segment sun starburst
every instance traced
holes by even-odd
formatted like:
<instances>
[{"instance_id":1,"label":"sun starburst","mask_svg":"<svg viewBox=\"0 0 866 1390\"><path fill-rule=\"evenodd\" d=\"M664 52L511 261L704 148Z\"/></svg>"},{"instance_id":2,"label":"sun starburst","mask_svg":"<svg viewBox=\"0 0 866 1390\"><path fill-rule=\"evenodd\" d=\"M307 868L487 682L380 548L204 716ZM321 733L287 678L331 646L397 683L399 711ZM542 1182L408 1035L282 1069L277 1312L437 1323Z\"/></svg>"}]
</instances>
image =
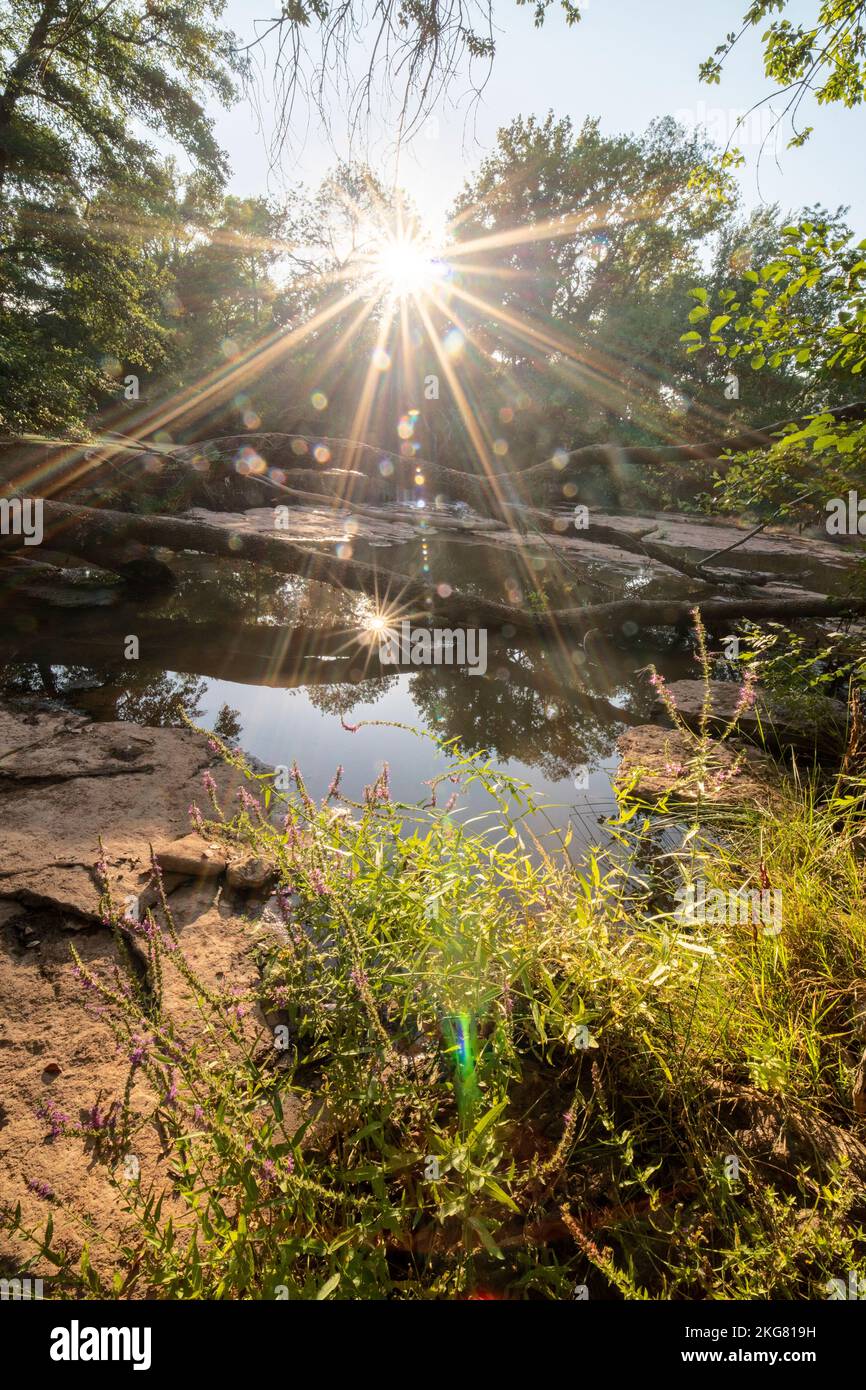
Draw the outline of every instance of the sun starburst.
<instances>
[{"instance_id":1,"label":"sun starburst","mask_svg":"<svg viewBox=\"0 0 866 1390\"><path fill-rule=\"evenodd\" d=\"M395 236L386 235L373 255L373 271L375 282L397 299L410 298L426 293L447 278L448 266L444 260L432 253L431 248L419 238L404 234Z\"/></svg>"}]
</instances>

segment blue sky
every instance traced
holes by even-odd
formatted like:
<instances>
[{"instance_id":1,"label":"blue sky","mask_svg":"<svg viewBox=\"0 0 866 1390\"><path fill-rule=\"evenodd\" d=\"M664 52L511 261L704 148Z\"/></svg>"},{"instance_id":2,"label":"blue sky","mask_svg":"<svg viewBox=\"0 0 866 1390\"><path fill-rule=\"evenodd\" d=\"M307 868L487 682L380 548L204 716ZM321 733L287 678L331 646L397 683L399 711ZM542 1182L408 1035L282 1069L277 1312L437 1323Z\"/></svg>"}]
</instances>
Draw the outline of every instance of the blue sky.
<instances>
[{"instance_id":1,"label":"blue sky","mask_svg":"<svg viewBox=\"0 0 866 1390\"><path fill-rule=\"evenodd\" d=\"M411 191L426 221L437 227L449 202L495 140L496 130L518 113L569 115L577 125L587 116L600 117L603 132L642 131L653 118L673 113L692 123L704 121L712 131L728 132L737 116L773 90L763 75L759 38L750 34L736 49L719 86L708 87L698 81L698 67L730 30L739 28L746 0L589 0L581 24L571 28L553 11L541 31L532 26L531 7L519 8L510 0L494 0L498 52L480 104L469 109L465 83L457 80L447 101L434 112L434 120L400 154L399 181ZM810 101L802 107L802 120L816 130L803 150L786 150L787 126L774 157L771 139L758 168L757 149L765 130L758 115L736 138L748 160L739 177L746 206L779 201L785 210L818 201L830 207L849 204L854 231L866 236L866 162L862 157L866 119L865 111L815 107ZM248 102L217 115L217 135L229 153L233 170L232 191L248 196L316 182L337 157L350 153L345 119L335 102L331 115L331 135L327 137L316 117L299 108L278 170L270 170L267 151L268 109L260 126ZM384 120L374 120L368 130L369 148L354 147L389 179L394 177L393 139ZM254 36L253 19L275 12L268 0L228 0L227 21L247 42ZM793 20L814 16L819 0L793 0L785 15ZM269 95L267 74L261 89L266 101Z\"/></svg>"}]
</instances>

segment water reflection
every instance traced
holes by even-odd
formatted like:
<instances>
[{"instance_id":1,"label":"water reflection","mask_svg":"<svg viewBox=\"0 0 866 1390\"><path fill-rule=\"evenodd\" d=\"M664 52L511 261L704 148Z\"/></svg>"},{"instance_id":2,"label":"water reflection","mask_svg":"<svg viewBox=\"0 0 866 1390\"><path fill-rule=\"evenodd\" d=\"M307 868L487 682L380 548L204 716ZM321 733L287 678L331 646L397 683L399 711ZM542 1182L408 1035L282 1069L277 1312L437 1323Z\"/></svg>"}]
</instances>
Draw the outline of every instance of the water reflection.
<instances>
[{"instance_id":1,"label":"water reflection","mask_svg":"<svg viewBox=\"0 0 866 1390\"><path fill-rule=\"evenodd\" d=\"M600 838L599 823L615 806L610 780L616 766L616 738L627 724L646 722L652 697L641 671L652 660L670 676L694 674L690 657L674 640L669 647L626 640L621 632L545 644L519 640L512 629L489 633L489 668L484 678L447 667L396 670L379 666L375 648L358 636L370 603L362 596L256 569L187 557L178 562L178 590L144 605L120 602L58 607L37 584L4 594L5 664L0 670L3 691L53 696L99 720L132 720L146 724L178 724L180 713L238 740L247 751L269 765L290 765L296 758L314 795L324 795L338 763L343 763L346 795L359 798L385 760L391 765L394 796L414 803L428 798L425 784L443 771L446 759L433 743L399 729L378 726L347 734L344 724L376 719L413 726L444 739L459 738L467 752L485 750L512 775L530 783L547 809L549 824L561 831L572 821L576 850ZM472 567L489 565L491 547L475 548L454 542L450 549L461 556L460 585L481 582ZM472 817L488 810L479 788L464 799L458 788L458 812ZM515 555L507 555L491 582L517 584ZM124 659L124 642L129 633L139 637L139 660Z\"/></svg>"}]
</instances>

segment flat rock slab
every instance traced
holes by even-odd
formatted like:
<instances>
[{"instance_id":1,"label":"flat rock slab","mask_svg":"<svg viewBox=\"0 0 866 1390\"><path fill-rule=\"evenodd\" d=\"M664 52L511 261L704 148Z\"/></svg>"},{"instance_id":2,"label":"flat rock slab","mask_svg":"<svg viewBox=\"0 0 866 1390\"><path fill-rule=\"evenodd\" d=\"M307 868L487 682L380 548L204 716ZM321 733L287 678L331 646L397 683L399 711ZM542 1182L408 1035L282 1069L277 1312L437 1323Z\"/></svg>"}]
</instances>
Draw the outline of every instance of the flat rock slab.
<instances>
[{"instance_id":1,"label":"flat rock slab","mask_svg":"<svg viewBox=\"0 0 866 1390\"><path fill-rule=\"evenodd\" d=\"M139 730L124 724L89 724L85 721L57 729L50 738L40 738L0 754L0 783L27 784L52 784L76 778L152 773L154 769L153 757L155 742L149 731Z\"/></svg>"},{"instance_id":2,"label":"flat rock slab","mask_svg":"<svg viewBox=\"0 0 866 1390\"><path fill-rule=\"evenodd\" d=\"M208 807L201 779L206 767L215 781L220 804L228 808L244 777L214 760L203 738L192 731L91 723L80 716L42 708L38 701L0 704L0 763L6 774L0 785L0 1198L21 1204L25 1226L41 1231L50 1212L58 1239L80 1250L83 1230L94 1229L90 1258L105 1275L112 1269L128 1220L119 1193L79 1132L50 1139L48 1122L36 1112L49 1101L77 1127L96 1102L104 1111L130 1087L130 1105L147 1117L155 1096L126 1055L75 974L70 932L85 966L110 982L120 958L114 937L102 925L97 907L101 889L95 870L101 836L114 900L152 897L150 847L175 846L174 867L193 868L211 843L188 835L190 801ZM241 914L215 880L167 875L171 909L184 955L207 989L245 996L259 980L254 948L264 935L279 940L279 924L248 900ZM167 1171L163 1136L152 1121L136 1127L132 1152L139 1161L142 1189L162 1192L168 1211L180 1217L184 1211ZM201 1042L201 1018L189 985L167 956L162 970L165 1012L188 1041ZM0 1259L21 1260L22 1244L0 1235ZM282 1097L291 1129L303 1119L291 1092ZM50 1205L34 1188L44 1183L56 1198ZM250 1001L251 1023L264 1027L264 1018ZM227 856L219 851L219 871L226 868ZM50 1266L36 1271L50 1278Z\"/></svg>"},{"instance_id":3,"label":"flat rock slab","mask_svg":"<svg viewBox=\"0 0 866 1390\"><path fill-rule=\"evenodd\" d=\"M78 716L4 704L0 712L0 897L36 906L54 907L80 926L99 917L100 884L95 871L100 837L115 895L140 897L151 875L150 845L163 846L189 832L188 805L193 802L207 808L201 777L206 767L212 771L221 805L228 807L237 788L245 783L242 775L214 760L203 738L190 730L174 728L139 728L125 723L92 723Z\"/></svg>"},{"instance_id":4,"label":"flat rock slab","mask_svg":"<svg viewBox=\"0 0 866 1390\"><path fill-rule=\"evenodd\" d=\"M648 802L656 802L668 796L672 803L692 804L698 800L724 806L734 806L746 803L767 804L778 797L778 774L772 760L767 755L752 747L735 746L729 741L712 740L710 766L702 781L692 772L697 748L696 741L679 731L648 724L628 730L617 740L622 759L615 779L618 789L629 788L632 795Z\"/></svg>"},{"instance_id":5,"label":"flat rock slab","mask_svg":"<svg viewBox=\"0 0 866 1390\"><path fill-rule=\"evenodd\" d=\"M847 723L847 709L842 702L829 697L819 696L800 710L784 707L759 689L754 705L739 716L737 727L742 734L761 739L762 735L776 746L816 747L837 745L844 737ZM681 719L693 729L699 726L704 702L705 686L703 680L679 680L667 686ZM711 728L725 727L732 721L739 698L740 686L734 681L711 681L710 685L711 705L709 724ZM652 715L657 716L666 713L663 701L658 699L653 706Z\"/></svg>"},{"instance_id":6,"label":"flat rock slab","mask_svg":"<svg viewBox=\"0 0 866 1390\"><path fill-rule=\"evenodd\" d=\"M201 522L233 531L240 535L253 533L293 542L344 543L355 540L399 544L412 540L416 533L415 526L404 519L390 515L383 506L381 518L347 515L328 507L300 506L290 505L288 515L289 526L284 529L276 528L274 508L253 508L241 513L215 512L200 508L191 509L183 514L183 519Z\"/></svg>"},{"instance_id":7,"label":"flat rock slab","mask_svg":"<svg viewBox=\"0 0 866 1390\"><path fill-rule=\"evenodd\" d=\"M55 914L45 914L17 903L0 902L0 1193L6 1201L21 1202L25 1225L41 1231L50 1212L59 1238L80 1249L86 1221L99 1233L89 1249L94 1266L109 1274L128 1220L119 1192L80 1134L48 1139L49 1124L36 1111L50 1101L75 1124L84 1120L87 1110L98 1101L104 1111L114 1099L122 1098L131 1072L130 1061L76 977L67 934ZM231 909L213 883L183 886L172 898L172 911L185 957L207 989L244 994L259 982L254 956L255 944L273 929ZM163 1139L152 1120L136 1127L132 1150L139 1162L142 1190L163 1191L166 1212L181 1218L185 1210L168 1175ZM184 978L166 961L162 970L165 1013L188 1042L201 1042L201 1017ZM79 932L74 943L86 967L110 982L112 970L121 962L112 934L100 927ZM145 1116L151 1112L155 1096L139 1071L132 1074L131 1106ZM288 1089L282 1099L290 1128L298 1127L303 1116ZM23 1245L0 1235L0 1256L21 1260ZM39 950L27 949L25 933L28 921L38 922ZM57 1200L49 1205L27 1183L47 1183ZM251 1004L251 1022L264 1027L263 1015ZM193 1117L187 1109L180 1117L192 1127ZM72 783L54 795L66 797ZM114 1174L123 1183L120 1163ZM40 915L56 920L39 923ZM48 1266L38 1271L50 1277Z\"/></svg>"},{"instance_id":8,"label":"flat rock slab","mask_svg":"<svg viewBox=\"0 0 866 1390\"><path fill-rule=\"evenodd\" d=\"M659 512L628 516L601 512L593 509L590 518L592 522L621 530L630 536L643 531L655 521L655 528L643 536L650 542L682 550L708 554L739 542L737 548L719 558L718 565L724 567L749 567L761 556L761 568L773 569L773 561L783 558L846 568L857 561L857 551L833 540L796 535L777 527L770 527L744 541L752 527L727 519Z\"/></svg>"},{"instance_id":9,"label":"flat rock slab","mask_svg":"<svg viewBox=\"0 0 866 1390\"><path fill-rule=\"evenodd\" d=\"M849 546L827 539L799 536L775 527L745 539L751 529L732 520L658 512L624 515L591 509L590 521L611 530L610 541L591 540L573 527L571 514L562 513L563 529L536 541L468 508L460 518L434 507L416 513L395 502L367 505L363 515L339 513L326 505L294 504L288 501L288 528L277 529L272 507L251 508L242 512L212 511L197 507L184 513L185 519L201 521L240 534L256 533L300 543L335 545L356 540L375 546L400 545L417 538L422 522L429 536L440 530L450 539L480 540L486 531L498 547L521 552L534 546L564 551L571 561L604 567L618 578L632 576L636 570L654 581L669 579L675 574L658 560L616 546L616 531L629 540L642 533L647 541L694 560L736 543L737 548L720 557L713 569L727 573L755 571L787 581L779 589L762 586L761 596L801 597L835 590L837 576L857 562L857 552Z\"/></svg>"}]
</instances>

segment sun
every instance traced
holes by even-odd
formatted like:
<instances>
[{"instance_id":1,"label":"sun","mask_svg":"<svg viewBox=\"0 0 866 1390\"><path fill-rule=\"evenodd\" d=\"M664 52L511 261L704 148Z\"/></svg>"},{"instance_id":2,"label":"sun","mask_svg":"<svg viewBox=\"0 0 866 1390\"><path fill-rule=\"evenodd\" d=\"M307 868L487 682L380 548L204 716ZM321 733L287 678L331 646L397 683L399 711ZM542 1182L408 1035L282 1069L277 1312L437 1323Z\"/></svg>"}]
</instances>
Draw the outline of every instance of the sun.
<instances>
[{"instance_id":1,"label":"sun","mask_svg":"<svg viewBox=\"0 0 866 1390\"><path fill-rule=\"evenodd\" d=\"M408 298L422 294L430 289L447 274L447 267L442 260L436 257L421 239L404 236L387 236L373 257L374 274L378 282L385 287L397 298Z\"/></svg>"}]
</instances>

